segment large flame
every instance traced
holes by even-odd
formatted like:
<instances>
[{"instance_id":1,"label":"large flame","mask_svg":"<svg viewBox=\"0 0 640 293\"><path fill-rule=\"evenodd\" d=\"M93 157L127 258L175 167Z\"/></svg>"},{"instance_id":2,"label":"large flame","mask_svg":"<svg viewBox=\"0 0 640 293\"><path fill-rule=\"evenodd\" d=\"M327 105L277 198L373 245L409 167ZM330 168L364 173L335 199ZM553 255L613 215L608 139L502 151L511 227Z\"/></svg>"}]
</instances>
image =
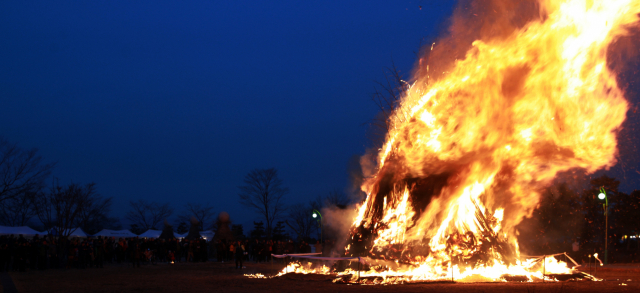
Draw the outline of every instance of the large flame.
<instances>
[{"instance_id":1,"label":"large flame","mask_svg":"<svg viewBox=\"0 0 640 293\"><path fill-rule=\"evenodd\" d=\"M362 185L367 197L358 210L352 225L350 242L346 249L347 256L364 257L366 271L357 273L350 269L338 274L357 282L357 276L383 283L451 279L466 281L482 280L501 281L507 276L522 276L529 280L551 279L545 274L565 274L573 272L566 264L553 257L529 258L520 255L515 226L532 213L539 200L538 191L547 186L558 173L579 167L590 173L616 164L618 132L626 117L628 105L612 71L607 66L607 49L612 42L627 33L628 26L637 24L640 5L639 0L539 0L540 16L509 34L493 39L475 41L462 60L458 60L436 81L430 80L428 65L420 63L415 80L390 118L388 134L379 154L377 172ZM329 273L328 267L315 268L291 262L281 273Z\"/></svg>"},{"instance_id":2,"label":"large flame","mask_svg":"<svg viewBox=\"0 0 640 293\"><path fill-rule=\"evenodd\" d=\"M539 200L538 190L548 185L557 173L580 167L590 172L616 164L617 144L616 135L625 119L628 105L607 63L607 47L617 38L625 34L627 26L637 23L640 1L626 0L540 0L541 16L506 37L474 42L464 59L458 60L444 76L436 81L430 81L428 74L419 75L390 119L390 129L378 159L378 172L362 186L367 195L353 222L353 239L347 254L400 261L411 266L400 268L386 267L386 272L370 271L371 275L403 275L413 279L447 279L453 269L458 279L477 274L496 281L503 274L535 275L533 264L521 260L517 247L515 226L535 208ZM565 273L571 270L548 259L551 272ZM418 252L416 246L428 246L428 253Z\"/></svg>"}]
</instances>

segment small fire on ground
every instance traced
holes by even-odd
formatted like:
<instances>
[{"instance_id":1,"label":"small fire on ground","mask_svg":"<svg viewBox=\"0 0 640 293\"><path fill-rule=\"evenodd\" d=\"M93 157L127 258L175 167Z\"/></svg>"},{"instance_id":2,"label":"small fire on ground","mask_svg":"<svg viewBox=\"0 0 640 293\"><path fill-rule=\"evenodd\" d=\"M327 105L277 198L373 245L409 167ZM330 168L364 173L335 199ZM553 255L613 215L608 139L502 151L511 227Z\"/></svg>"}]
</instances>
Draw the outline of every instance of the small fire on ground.
<instances>
[{"instance_id":1,"label":"small fire on ground","mask_svg":"<svg viewBox=\"0 0 640 293\"><path fill-rule=\"evenodd\" d=\"M535 209L539 201L539 191L548 186L558 173L578 168L590 173L616 165L617 135L626 117L628 103L617 83L615 73L608 67L607 52L610 44L626 34L629 27L637 25L640 0L538 0L539 17L498 37L476 40L463 58L456 60L443 74L430 72L427 62L419 62L416 75L390 118L386 140L378 154L375 170L362 186L367 198L357 209L357 216L353 220L345 255L365 257L367 261L359 273L360 279L374 278L376 283L392 283L447 280L466 281L505 281L510 276L521 276L528 281L542 280L544 275L575 273L568 264L555 257L529 258L520 254L516 226ZM330 274L330 269L292 263L283 272ZM359 278L352 264L347 270L333 272L338 277Z\"/></svg>"}]
</instances>

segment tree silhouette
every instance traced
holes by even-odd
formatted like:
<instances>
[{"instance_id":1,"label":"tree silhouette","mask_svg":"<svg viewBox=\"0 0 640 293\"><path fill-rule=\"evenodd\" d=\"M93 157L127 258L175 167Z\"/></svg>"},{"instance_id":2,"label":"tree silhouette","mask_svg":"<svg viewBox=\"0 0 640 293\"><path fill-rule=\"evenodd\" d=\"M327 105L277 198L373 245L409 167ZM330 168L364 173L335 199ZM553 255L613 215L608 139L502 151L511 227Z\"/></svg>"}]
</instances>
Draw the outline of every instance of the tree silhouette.
<instances>
[{"instance_id":1,"label":"tree silhouette","mask_svg":"<svg viewBox=\"0 0 640 293\"><path fill-rule=\"evenodd\" d=\"M27 196L28 193L36 193L42 190L45 186L44 181L50 174L55 164L46 164L42 163L42 159L37 153L37 149L25 150L15 145L0 137L0 203L6 200Z\"/></svg>"},{"instance_id":2,"label":"tree silhouette","mask_svg":"<svg viewBox=\"0 0 640 293\"><path fill-rule=\"evenodd\" d=\"M96 192L94 183L84 185L72 184L65 187L57 186L52 187L49 192L41 192L35 195L33 200L35 209L38 217L45 226L54 230L55 234L64 237L68 236L75 231L76 228L81 227L90 221L100 219L107 214L110 209L112 198L104 198Z\"/></svg>"},{"instance_id":3,"label":"tree silhouette","mask_svg":"<svg viewBox=\"0 0 640 293\"><path fill-rule=\"evenodd\" d=\"M143 200L139 200L137 201L130 201L130 211L126 214L126 218L143 230L156 229L160 227L158 225L169 217L173 212L173 210L168 203L162 204L154 202L150 202Z\"/></svg>"},{"instance_id":4,"label":"tree silhouette","mask_svg":"<svg viewBox=\"0 0 640 293\"><path fill-rule=\"evenodd\" d=\"M199 226L200 231L212 228L213 224L213 219L215 215L213 206L212 206L207 203L203 204L195 203L187 203L185 206L185 210L178 217L178 222L189 222L191 219L191 217L195 217L197 221L198 220L200 227Z\"/></svg>"},{"instance_id":5,"label":"tree silhouette","mask_svg":"<svg viewBox=\"0 0 640 293\"><path fill-rule=\"evenodd\" d=\"M265 233L264 224L262 221L258 222L255 222L254 220L254 228L250 233L250 237L255 239L259 239L263 237L264 237Z\"/></svg>"},{"instance_id":6,"label":"tree silhouette","mask_svg":"<svg viewBox=\"0 0 640 293\"><path fill-rule=\"evenodd\" d=\"M265 218L267 237L271 237L272 229L274 221L280 218L285 210L283 203L283 199L288 192L288 188L284 187L281 179L278 178L277 170L274 167L269 169L255 169L248 173L243 180L244 184L238 188L240 189L239 195L240 203L245 206L250 208L259 213Z\"/></svg>"}]
</instances>

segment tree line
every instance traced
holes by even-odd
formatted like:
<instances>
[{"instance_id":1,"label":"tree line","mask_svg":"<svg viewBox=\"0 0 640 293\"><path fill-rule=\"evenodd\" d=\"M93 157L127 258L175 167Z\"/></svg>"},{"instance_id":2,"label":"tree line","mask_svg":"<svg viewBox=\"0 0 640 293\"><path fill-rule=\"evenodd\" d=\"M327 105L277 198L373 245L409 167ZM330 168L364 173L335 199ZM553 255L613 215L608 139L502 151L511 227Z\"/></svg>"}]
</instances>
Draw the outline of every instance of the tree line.
<instances>
[{"instance_id":1,"label":"tree line","mask_svg":"<svg viewBox=\"0 0 640 293\"><path fill-rule=\"evenodd\" d=\"M572 251L574 242L578 245L580 258L598 252L601 256L606 241L609 248L609 259L613 261L625 259L630 259L640 260L640 242L639 238L640 230L640 190L635 190L628 194L619 190L620 182L616 179L605 175L590 179L587 185L580 190L573 188L564 182L556 183L545 190L542 194L539 205L530 218L524 220L517 228L520 233L519 241L522 248L532 254L546 254ZM608 234L605 241L605 201L598 197L601 187L605 190L608 200Z\"/></svg>"},{"instance_id":2,"label":"tree line","mask_svg":"<svg viewBox=\"0 0 640 293\"><path fill-rule=\"evenodd\" d=\"M62 184L52 174L56 163L46 163L35 148L26 150L0 136L0 226L31 226L39 230L45 230L59 236L69 236L78 228L89 234L94 234L103 229L119 230L123 228L119 218L110 216L114 198L98 194L95 182ZM349 201L344 194L336 190L324 197L320 196L308 203L299 203L289 206L285 204L284 200L289 191L278 177L277 170L273 169L255 169L245 176L239 193L240 203L259 213L265 221L255 222L249 235L259 238L281 239L290 238L286 228L291 229L297 238L306 239L319 232L319 222L311 216L313 210L318 210L330 206L345 208ZM124 217L130 224L127 229L136 234L140 234L150 229L162 230L168 219L173 217L174 231L180 234L187 233L192 223L197 224L199 230L216 230L215 209L211 204L190 202L185 204L180 212L175 215L174 207L168 203L160 203L140 199L129 201L129 208ZM232 224L231 229L238 239L246 237L241 224Z\"/></svg>"},{"instance_id":3,"label":"tree line","mask_svg":"<svg viewBox=\"0 0 640 293\"><path fill-rule=\"evenodd\" d=\"M319 239L321 228L321 209L326 208L346 209L350 201L346 195L335 189L325 196L319 196L305 203L298 203L287 205L285 200L290 190L283 184L283 180L279 178L277 168L268 169L253 169L243 178L243 183L239 188L239 202L244 206L254 211L264 222L254 222L254 227L250 234L252 238L266 238L278 240L289 237L285 230L285 225L294 233L296 238L301 240ZM318 213L316 218L312 217L314 213Z\"/></svg>"},{"instance_id":4,"label":"tree line","mask_svg":"<svg viewBox=\"0 0 640 293\"><path fill-rule=\"evenodd\" d=\"M620 181L604 175L590 180L588 185L580 191L562 182L554 184L542 192L539 205L530 218L525 219L517 228L520 234L519 243L525 253L540 254L571 250L571 245L577 242L584 254L601 251L605 241L605 221L603 203L598 197L601 188L605 189L609 200L608 235L607 241L612 259L632 256L637 258L640 251L640 228L637 221L640 217L640 190L626 193L619 190ZM97 192L95 183L78 183L62 184L51 176L56 163L46 163L36 149L24 149L0 137L0 226L24 226L38 222L35 226L51 231L60 236L69 236L77 226L90 234L106 229L122 229L119 219L110 216L113 198L101 195ZM256 213L262 221L255 221L248 235L254 238L285 239L294 237L300 239L320 238L320 220L311 216L316 211L321 211L325 208L345 209L350 202L347 196L336 190L303 203L287 204L288 189L280 178L275 168L252 170L244 177L238 193L239 202ZM174 208L167 203L131 200L125 218L131 223L130 230L138 234L150 229L161 230L167 219L174 215ZM193 218L201 231L215 229L216 225L214 207L207 203L187 203L175 218L176 233L187 233ZM237 238L244 238L245 234L242 225L234 225L230 228Z\"/></svg>"},{"instance_id":5,"label":"tree line","mask_svg":"<svg viewBox=\"0 0 640 293\"><path fill-rule=\"evenodd\" d=\"M113 198L101 195L97 192L95 182L83 184L78 183L60 184L59 180L52 176L56 163L46 163L35 148L25 149L0 137L0 226L31 226L49 231L57 236L70 236L78 227L90 235L104 229L121 230L122 226L118 218L110 216ZM174 213L174 209L167 203L159 203L142 200L129 201L129 210L124 218L131 222L130 230L134 233L139 234L149 229L162 229L162 224ZM187 233L192 218L196 220L201 230L214 228L214 208L207 203L187 203L177 217L176 223L178 233Z\"/></svg>"}]
</instances>

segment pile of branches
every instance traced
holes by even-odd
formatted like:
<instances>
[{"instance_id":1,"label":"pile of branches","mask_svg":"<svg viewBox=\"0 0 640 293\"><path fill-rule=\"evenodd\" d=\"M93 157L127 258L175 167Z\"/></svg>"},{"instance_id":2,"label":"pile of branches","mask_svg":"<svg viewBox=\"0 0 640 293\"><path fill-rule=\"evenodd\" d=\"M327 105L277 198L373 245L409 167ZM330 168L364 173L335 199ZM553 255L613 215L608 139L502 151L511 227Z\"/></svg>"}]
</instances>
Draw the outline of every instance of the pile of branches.
<instances>
[{"instance_id":1,"label":"pile of branches","mask_svg":"<svg viewBox=\"0 0 640 293\"><path fill-rule=\"evenodd\" d=\"M491 215L484 212L474 200L476 210L475 214L476 220L476 225L480 233L477 235L469 231L463 234L456 232L450 235L447 241L447 251L450 255L454 265L469 267L476 267L480 265L491 265L494 260L498 260L503 262L508 265L515 264L516 258L515 247L508 243L507 239L500 236L500 231L494 231L493 227L495 227L498 220Z\"/></svg>"}]
</instances>

